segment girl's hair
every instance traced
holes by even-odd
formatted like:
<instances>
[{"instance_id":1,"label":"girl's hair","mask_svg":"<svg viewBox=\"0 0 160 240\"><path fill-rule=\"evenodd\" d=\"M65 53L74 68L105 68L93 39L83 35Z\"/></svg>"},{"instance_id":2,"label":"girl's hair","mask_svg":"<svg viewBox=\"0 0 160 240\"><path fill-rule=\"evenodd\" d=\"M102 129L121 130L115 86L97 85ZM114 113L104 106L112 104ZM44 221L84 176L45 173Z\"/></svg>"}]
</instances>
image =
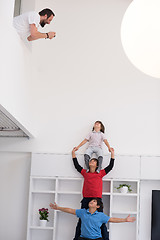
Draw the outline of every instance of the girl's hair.
<instances>
[{"instance_id":1,"label":"girl's hair","mask_svg":"<svg viewBox=\"0 0 160 240\"><path fill-rule=\"evenodd\" d=\"M101 121L97 121L94 123L98 123L101 124L101 128L100 130L103 134L105 132L105 128L102 122ZM94 128L94 126L92 130L93 132Z\"/></svg>"}]
</instances>

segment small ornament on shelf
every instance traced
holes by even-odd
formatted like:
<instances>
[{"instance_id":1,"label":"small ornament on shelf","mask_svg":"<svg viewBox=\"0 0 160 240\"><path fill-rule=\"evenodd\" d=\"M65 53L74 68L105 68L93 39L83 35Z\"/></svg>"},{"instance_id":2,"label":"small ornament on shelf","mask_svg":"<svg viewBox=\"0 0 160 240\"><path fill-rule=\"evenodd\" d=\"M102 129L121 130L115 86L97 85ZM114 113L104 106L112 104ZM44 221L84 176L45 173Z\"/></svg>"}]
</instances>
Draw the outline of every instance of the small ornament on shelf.
<instances>
[{"instance_id":1,"label":"small ornament on shelf","mask_svg":"<svg viewBox=\"0 0 160 240\"><path fill-rule=\"evenodd\" d=\"M131 192L132 191L131 186L132 185L124 184L119 184L119 187L116 187L117 190L120 190L120 192L126 194L124 193Z\"/></svg>"}]
</instances>

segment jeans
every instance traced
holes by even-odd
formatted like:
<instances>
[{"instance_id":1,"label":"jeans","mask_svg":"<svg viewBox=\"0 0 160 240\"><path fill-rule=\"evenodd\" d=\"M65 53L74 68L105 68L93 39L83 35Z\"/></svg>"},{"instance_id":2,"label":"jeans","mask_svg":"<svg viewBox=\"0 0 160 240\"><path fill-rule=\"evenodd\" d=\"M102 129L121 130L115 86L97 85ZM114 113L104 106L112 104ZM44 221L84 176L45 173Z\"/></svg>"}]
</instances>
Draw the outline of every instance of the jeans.
<instances>
[{"instance_id":1,"label":"jeans","mask_svg":"<svg viewBox=\"0 0 160 240\"><path fill-rule=\"evenodd\" d=\"M80 237L79 236L78 240L104 240L101 238L91 239Z\"/></svg>"},{"instance_id":2,"label":"jeans","mask_svg":"<svg viewBox=\"0 0 160 240\"><path fill-rule=\"evenodd\" d=\"M77 224L76 229L75 236L73 240L86 239L84 238L79 238L81 234L81 220L80 218ZM102 239L105 240L109 240L109 234L107 230L106 224L104 222L101 227ZM88 203L94 198L83 198L81 202L81 209L83 208L88 209Z\"/></svg>"},{"instance_id":3,"label":"jeans","mask_svg":"<svg viewBox=\"0 0 160 240\"><path fill-rule=\"evenodd\" d=\"M98 161L98 172L100 172L102 164L103 158L103 153L102 148L94 146L90 146L92 147L88 147L85 152L84 157L85 163L88 171L89 169L89 162L91 158L93 153L95 153L97 157Z\"/></svg>"}]
</instances>

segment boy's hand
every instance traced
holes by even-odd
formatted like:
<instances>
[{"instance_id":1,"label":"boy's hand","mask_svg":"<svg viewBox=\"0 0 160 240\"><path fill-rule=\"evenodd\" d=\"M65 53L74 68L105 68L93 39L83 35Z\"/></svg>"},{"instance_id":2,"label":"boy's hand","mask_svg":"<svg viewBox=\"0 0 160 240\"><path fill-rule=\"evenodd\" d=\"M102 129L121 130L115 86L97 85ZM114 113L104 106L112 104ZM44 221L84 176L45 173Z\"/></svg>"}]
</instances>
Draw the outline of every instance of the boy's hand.
<instances>
[{"instance_id":1,"label":"boy's hand","mask_svg":"<svg viewBox=\"0 0 160 240\"><path fill-rule=\"evenodd\" d=\"M130 213L126 219L126 222L133 222L137 219L134 217L130 217Z\"/></svg>"},{"instance_id":2,"label":"boy's hand","mask_svg":"<svg viewBox=\"0 0 160 240\"><path fill-rule=\"evenodd\" d=\"M49 205L51 209L58 210L58 206L54 201L54 204L50 203L50 205Z\"/></svg>"},{"instance_id":3,"label":"boy's hand","mask_svg":"<svg viewBox=\"0 0 160 240\"><path fill-rule=\"evenodd\" d=\"M72 151L72 153L76 153L74 152L78 150L78 148L76 147L74 147Z\"/></svg>"},{"instance_id":4,"label":"boy's hand","mask_svg":"<svg viewBox=\"0 0 160 240\"><path fill-rule=\"evenodd\" d=\"M76 158L75 151L76 151L76 147L74 147L72 151L72 158Z\"/></svg>"}]
</instances>

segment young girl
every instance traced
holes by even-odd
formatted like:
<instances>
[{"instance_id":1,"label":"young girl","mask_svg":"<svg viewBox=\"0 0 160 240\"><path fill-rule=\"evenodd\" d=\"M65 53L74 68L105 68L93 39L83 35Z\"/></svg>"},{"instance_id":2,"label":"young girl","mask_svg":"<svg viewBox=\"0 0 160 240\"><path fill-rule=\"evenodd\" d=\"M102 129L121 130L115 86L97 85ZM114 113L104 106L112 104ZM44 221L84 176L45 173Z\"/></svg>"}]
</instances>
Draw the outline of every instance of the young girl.
<instances>
[{"instance_id":1,"label":"young girl","mask_svg":"<svg viewBox=\"0 0 160 240\"><path fill-rule=\"evenodd\" d=\"M89 143L89 145L85 152L84 157L85 162L87 169L87 173L89 170L89 162L93 153L94 153L97 155L98 161L98 166L97 170L98 174L100 172L103 159L102 143L104 142L108 148L109 151L109 153L111 148L104 134L105 130L105 128L101 121L96 121L94 124L91 134L90 132L87 137L75 148L76 151L83 145L88 141Z\"/></svg>"}]
</instances>

